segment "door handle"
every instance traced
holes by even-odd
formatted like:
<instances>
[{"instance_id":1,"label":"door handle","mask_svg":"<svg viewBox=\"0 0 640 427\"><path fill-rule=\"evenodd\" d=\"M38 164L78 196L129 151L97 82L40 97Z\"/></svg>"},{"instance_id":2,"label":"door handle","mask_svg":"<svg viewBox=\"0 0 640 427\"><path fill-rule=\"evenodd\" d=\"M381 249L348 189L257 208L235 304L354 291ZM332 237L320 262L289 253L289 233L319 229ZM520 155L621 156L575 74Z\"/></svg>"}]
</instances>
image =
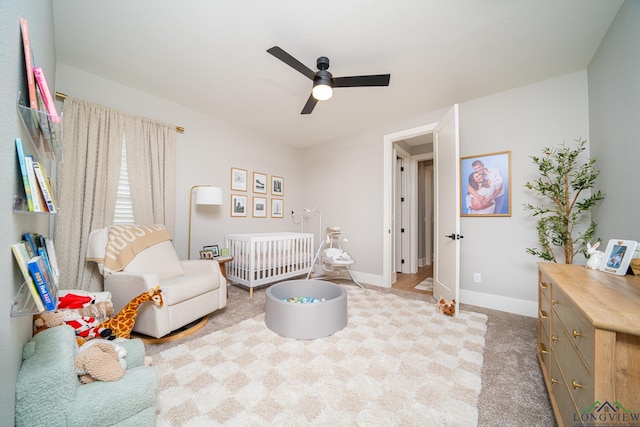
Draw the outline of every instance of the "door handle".
<instances>
[{"instance_id":1,"label":"door handle","mask_svg":"<svg viewBox=\"0 0 640 427\"><path fill-rule=\"evenodd\" d=\"M463 238L464 236L457 234L452 234L444 236L453 240L458 240Z\"/></svg>"}]
</instances>

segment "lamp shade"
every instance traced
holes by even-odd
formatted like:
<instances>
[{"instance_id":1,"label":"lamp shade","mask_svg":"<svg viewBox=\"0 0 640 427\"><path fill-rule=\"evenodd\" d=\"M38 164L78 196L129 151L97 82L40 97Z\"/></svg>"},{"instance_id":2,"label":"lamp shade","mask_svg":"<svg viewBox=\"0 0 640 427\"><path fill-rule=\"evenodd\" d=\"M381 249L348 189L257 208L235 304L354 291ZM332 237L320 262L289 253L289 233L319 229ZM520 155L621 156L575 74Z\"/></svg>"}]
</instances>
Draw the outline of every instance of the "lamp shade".
<instances>
[{"instance_id":1,"label":"lamp shade","mask_svg":"<svg viewBox=\"0 0 640 427\"><path fill-rule=\"evenodd\" d=\"M198 187L196 191L196 205L222 205L223 201L222 196L222 190L218 187L204 186L202 187Z\"/></svg>"}]
</instances>

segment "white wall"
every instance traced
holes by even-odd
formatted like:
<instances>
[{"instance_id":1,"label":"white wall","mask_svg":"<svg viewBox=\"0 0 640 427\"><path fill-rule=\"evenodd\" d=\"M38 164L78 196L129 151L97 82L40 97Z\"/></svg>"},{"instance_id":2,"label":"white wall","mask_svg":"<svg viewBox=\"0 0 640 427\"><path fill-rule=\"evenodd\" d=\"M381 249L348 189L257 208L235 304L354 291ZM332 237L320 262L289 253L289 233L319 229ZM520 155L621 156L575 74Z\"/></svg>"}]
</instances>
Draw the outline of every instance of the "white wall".
<instances>
[{"instance_id":1,"label":"white wall","mask_svg":"<svg viewBox=\"0 0 640 427\"><path fill-rule=\"evenodd\" d=\"M301 185L300 178L301 174L300 153L298 149L269 140L243 127L198 112L162 99L160 89L156 97L62 64L58 64L56 88L59 92L124 111L185 127L185 133L177 133L177 164L175 245L180 257L187 258L189 202L189 191L193 185L211 184L222 188L224 205L215 207L207 206L193 206L193 215L191 256L197 258L199 249L204 245L217 244L224 247L224 234L271 231L295 231L300 229L292 221L290 213L281 219L263 218L252 218L249 210L247 218L230 218L230 168L235 167L248 170L250 180L253 171L284 177L284 213L300 210ZM254 194L249 190L246 194L250 205ZM271 195L266 195L270 206Z\"/></svg>"},{"instance_id":2,"label":"white wall","mask_svg":"<svg viewBox=\"0 0 640 427\"><path fill-rule=\"evenodd\" d=\"M525 247L536 245L535 220L528 218L521 205L529 200L523 187L524 182L535 177L535 167L528 156L539 154L543 146L554 146L581 137L588 137L587 87L586 70L467 102L460 103L460 155L465 156L510 150L512 155L512 218L462 218L461 282L463 302L508 308L514 304L522 305L517 309L531 315L536 297L536 258L525 253ZM441 110L382 129L377 129L337 141L304 149L303 159L303 204L321 207L325 225L341 225L349 239L349 251L357 261L354 270L365 275L381 275L383 265L381 246L384 231L382 221L382 141L385 134L437 122L444 114ZM482 284L473 284L473 272L482 273Z\"/></svg>"},{"instance_id":3,"label":"white wall","mask_svg":"<svg viewBox=\"0 0 640 427\"><path fill-rule=\"evenodd\" d=\"M374 128L366 132L304 149L302 161L303 179L303 191L302 201L305 207L318 207L322 212L323 227L337 225L342 227L344 236L350 240L343 248L351 254L357 262L352 269L359 273L357 278L369 283L380 284L383 271L382 246L384 233L383 212L383 136L389 134L435 122L442 117L443 110L403 120L390 126ZM311 231L318 232L316 222Z\"/></svg>"},{"instance_id":4,"label":"white wall","mask_svg":"<svg viewBox=\"0 0 640 427\"><path fill-rule=\"evenodd\" d=\"M609 239L627 239L640 241L640 198L638 194L640 186L640 119L640 24L640 1L635 0L624 3L588 67L589 83L589 100L591 135L591 152L598 160L598 165L602 172L597 185L607 196L601 206L594 211L594 219L598 225L597 234L604 242L605 246Z\"/></svg>"},{"instance_id":5,"label":"white wall","mask_svg":"<svg viewBox=\"0 0 640 427\"><path fill-rule=\"evenodd\" d=\"M543 147L554 147L563 143L572 144L575 138L589 138L586 70L567 75L464 103L460 105L460 157L507 150L511 151L511 171L512 216L508 218L482 217L461 217L461 232L464 236L461 249L461 301L485 306L489 304L498 307L520 304L528 309L530 314L535 313L535 303L537 299L537 258L524 252L526 247L537 247L536 219L529 217L522 207L527 201L535 204L539 202L534 193L524 188L525 182L537 178L537 168L528 156L540 155ZM482 274L482 283L473 283L473 276L476 272ZM516 301L527 301L532 304L520 303Z\"/></svg>"},{"instance_id":6,"label":"white wall","mask_svg":"<svg viewBox=\"0 0 640 427\"><path fill-rule=\"evenodd\" d=\"M36 64L44 69L48 81L53 82L55 78L55 60L53 40L52 4L50 0L24 0L20 1L3 1L0 7L0 57L2 61L0 67L0 140L2 144L0 151L0 198L2 205L0 212L0 240L3 253L0 257L0 345L2 351L0 357L3 362L3 376L0 387L0 426L10 426L14 424L15 402L15 383L22 358L22 346L32 335L32 316L10 317L10 305L22 282L18 267L14 261L9 248L10 244L20 241L24 232L35 232L49 235L49 219L46 215L12 214L12 201L20 185L14 141L16 137L20 137L28 149L33 153L29 138L23 127L16 110L16 100L18 92L25 83L26 78L20 28L20 18L26 18L29 24L30 38Z\"/></svg>"}]
</instances>

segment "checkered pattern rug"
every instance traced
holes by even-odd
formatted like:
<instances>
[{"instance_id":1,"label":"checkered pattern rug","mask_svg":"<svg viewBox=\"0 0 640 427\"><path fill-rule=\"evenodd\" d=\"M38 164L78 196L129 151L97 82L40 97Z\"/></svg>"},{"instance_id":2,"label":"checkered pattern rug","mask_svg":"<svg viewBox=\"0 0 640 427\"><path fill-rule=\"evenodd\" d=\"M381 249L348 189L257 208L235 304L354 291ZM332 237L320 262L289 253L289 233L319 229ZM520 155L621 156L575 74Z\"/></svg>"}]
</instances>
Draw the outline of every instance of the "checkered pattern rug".
<instances>
[{"instance_id":1,"label":"checkered pattern rug","mask_svg":"<svg viewBox=\"0 0 640 427\"><path fill-rule=\"evenodd\" d=\"M389 426L393 425L476 426L478 413L477 404L481 388L481 374L487 317L483 314L461 311L454 318L437 313L435 304L400 297L394 294L363 290L348 286L348 326L330 336L313 340L297 340L281 337L265 326L263 314L203 337L190 340L154 355L152 364L157 368L159 383L157 406L157 426L261 426L265 425L294 426Z\"/></svg>"}]
</instances>

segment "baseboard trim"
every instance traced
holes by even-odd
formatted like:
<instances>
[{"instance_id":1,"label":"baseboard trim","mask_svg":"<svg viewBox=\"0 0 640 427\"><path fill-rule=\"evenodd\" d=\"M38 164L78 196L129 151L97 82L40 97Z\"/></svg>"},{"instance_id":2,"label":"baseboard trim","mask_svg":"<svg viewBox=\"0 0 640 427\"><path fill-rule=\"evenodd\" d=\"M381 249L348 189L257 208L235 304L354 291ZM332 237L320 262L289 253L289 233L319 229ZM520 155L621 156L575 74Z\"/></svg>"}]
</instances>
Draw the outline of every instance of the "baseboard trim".
<instances>
[{"instance_id":1,"label":"baseboard trim","mask_svg":"<svg viewBox=\"0 0 640 427\"><path fill-rule=\"evenodd\" d=\"M460 302L462 303L500 311L531 317L537 317L538 308L536 302L489 294L461 289L460 292Z\"/></svg>"},{"instance_id":2,"label":"baseboard trim","mask_svg":"<svg viewBox=\"0 0 640 427\"><path fill-rule=\"evenodd\" d=\"M352 270L351 272L356 280L359 282L381 287L384 288L390 288L390 286L386 285L382 275L378 275L360 272L354 271Z\"/></svg>"},{"instance_id":3,"label":"baseboard trim","mask_svg":"<svg viewBox=\"0 0 640 427\"><path fill-rule=\"evenodd\" d=\"M537 302L518 299L496 295L460 289L460 302L462 303L490 309L536 318L538 314ZM360 282L384 288L391 288L385 284L382 276L367 273L351 271L355 278Z\"/></svg>"}]
</instances>

